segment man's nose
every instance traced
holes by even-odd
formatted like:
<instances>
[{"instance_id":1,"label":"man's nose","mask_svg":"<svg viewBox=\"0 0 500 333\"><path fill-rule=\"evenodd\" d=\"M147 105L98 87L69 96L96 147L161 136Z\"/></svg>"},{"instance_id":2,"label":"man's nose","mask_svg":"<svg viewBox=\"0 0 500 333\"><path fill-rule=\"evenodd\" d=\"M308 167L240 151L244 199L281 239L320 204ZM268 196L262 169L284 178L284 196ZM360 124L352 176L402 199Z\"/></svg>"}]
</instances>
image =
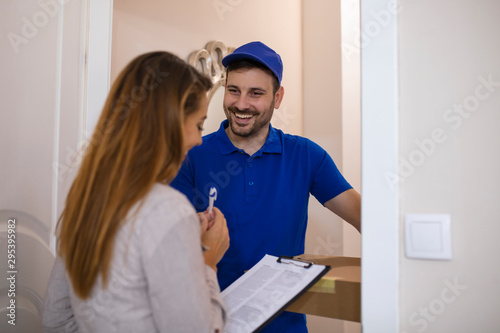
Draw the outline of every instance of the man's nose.
<instances>
[{"instance_id":1,"label":"man's nose","mask_svg":"<svg viewBox=\"0 0 500 333\"><path fill-rule=\"evenodd\" d=\"M238 109L243 111L244 110L249 109L250 105L248 95L244 94L240 94L237 98L235 105Z\"/></svg>"}]
</instances>

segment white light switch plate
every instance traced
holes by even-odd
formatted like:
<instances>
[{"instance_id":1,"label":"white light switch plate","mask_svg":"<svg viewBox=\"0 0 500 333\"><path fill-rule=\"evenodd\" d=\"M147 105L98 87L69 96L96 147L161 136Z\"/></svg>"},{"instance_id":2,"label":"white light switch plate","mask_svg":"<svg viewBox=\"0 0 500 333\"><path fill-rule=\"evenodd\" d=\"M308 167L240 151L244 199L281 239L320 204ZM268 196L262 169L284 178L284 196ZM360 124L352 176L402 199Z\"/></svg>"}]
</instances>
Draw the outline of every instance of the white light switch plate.
<instances>
[{"instance_id":1,"label":"white light switch plate","mask_svg":"<svg viewBox=\"0 0 500 333\"><path fill-rule=\"evenodd\" d=\"M406 214L405 219L405 240L406 256L409 258L443 260L452 260L451 241L450 215L446 214Z\"/></svg>"}]
</instances>

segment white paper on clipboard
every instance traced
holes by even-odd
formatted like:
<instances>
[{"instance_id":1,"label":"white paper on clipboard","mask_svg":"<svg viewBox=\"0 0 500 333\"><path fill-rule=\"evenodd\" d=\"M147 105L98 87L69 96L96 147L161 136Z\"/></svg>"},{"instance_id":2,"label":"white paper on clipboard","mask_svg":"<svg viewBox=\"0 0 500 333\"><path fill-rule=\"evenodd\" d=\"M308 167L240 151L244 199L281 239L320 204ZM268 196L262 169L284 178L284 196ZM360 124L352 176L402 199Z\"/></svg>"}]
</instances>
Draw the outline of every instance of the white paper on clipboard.
<instances>
[{"instance_id":1,"label":"white paper on clipboard","mask_svg":"<svg viewBox=\"0 0 500 333\"><path fill-rule=\"evenodd\" d=\"M270 255L266 255L259 262L222 292L222 298L226 305L227 317L224 333L238 333L255 332L261 329L284 310L291 303L309 288L331 268L328 266L311 264L291 259L285 259Z\"/></svg>"}]
</instances>

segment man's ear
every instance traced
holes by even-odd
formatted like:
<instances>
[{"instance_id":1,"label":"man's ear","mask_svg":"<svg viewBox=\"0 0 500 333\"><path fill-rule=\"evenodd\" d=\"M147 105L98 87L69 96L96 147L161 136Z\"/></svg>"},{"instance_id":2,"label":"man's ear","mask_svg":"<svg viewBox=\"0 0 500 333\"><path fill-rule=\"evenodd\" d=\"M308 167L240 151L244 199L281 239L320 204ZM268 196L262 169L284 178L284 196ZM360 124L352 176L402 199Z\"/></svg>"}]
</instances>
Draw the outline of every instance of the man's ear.
<instances>
[{"instance_id":1,"label":"man's ear","mask_svg":"<svg viewBox=\"0 0 500 333\"><path fill-rule=\"evenodd\" d=\"M274 104L275 109L277 109L279 108L284 96L284 90L283 86L280 86L280 87L275 94L275 106Z\"/></svg>"}]
</instances>

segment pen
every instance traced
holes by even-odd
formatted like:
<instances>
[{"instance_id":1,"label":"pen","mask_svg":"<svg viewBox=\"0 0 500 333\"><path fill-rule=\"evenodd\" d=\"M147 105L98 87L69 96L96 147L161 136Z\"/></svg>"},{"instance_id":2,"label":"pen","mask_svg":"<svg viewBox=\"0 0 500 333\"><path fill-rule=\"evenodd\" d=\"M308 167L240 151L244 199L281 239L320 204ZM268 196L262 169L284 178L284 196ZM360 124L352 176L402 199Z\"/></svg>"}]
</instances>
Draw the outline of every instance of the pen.
<instances>
[{"instance_id":1,"label":"pen","mask_svg":"<svg viewBox=\"0 0 500 333\"><path fill-rule=\"evenodd\" d=\"M209 209L208 209L210 214L212 214L214 202L217 198L217 191L215 187L211 187L210 189L209 196Z\"/></svg>"}]
</instances>

